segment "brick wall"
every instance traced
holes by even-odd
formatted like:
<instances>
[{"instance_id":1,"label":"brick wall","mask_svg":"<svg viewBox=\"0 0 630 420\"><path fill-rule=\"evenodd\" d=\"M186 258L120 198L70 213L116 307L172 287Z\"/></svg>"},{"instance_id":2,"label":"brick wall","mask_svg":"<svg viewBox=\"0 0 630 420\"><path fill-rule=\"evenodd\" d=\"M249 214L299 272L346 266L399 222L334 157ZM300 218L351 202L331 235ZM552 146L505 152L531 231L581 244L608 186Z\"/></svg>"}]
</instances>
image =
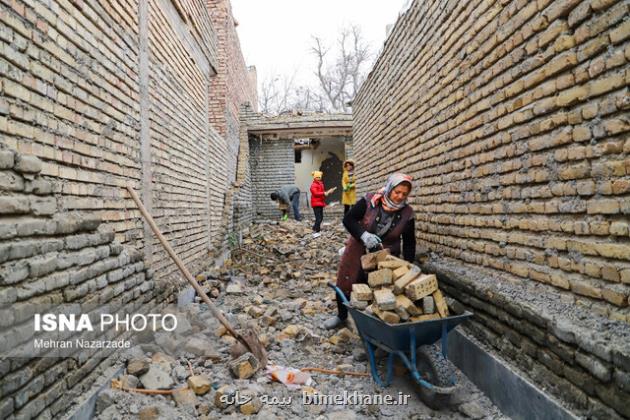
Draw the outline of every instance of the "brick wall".
<instances>
[{"instance_id":1,"label":"brick wall","mask_svg":"<svg viewBox=\"0 0 630 420\"><path fill-rule=\"evenodd\" d=\"M270 194L282 186L295 183L293 139L264 140L251 139L249 143L250 153L250 167L251 171L254 209L254 219L277 219L281 213L270 198Z\"/></svg>"},{"instance_id":2,"label":"brick wall","mask_svg":"<svg viewBox=\"0 0 630 420\"><path fill-rule=\"evenodd\" d=\"M198 270L205 261L210 243L209 232L209 187L226 189L220 180L210 178L209 165L217 156L210 154L209 145L220 139L208 122L208 90L211 74L210 66L213 59L203 55L201 46L188 39L187 26L183 17L178 14L174 5L169 1L164 0L159 2L149 2L148 53L148 82L149 122L148 139L151 148L148 156L151 162L150 168L151 208L153 216L163 232L192 270ZM181 276L179 272L153 234L149 234L152 244L151 264L161 278ZM209 12L205 11L205 22L209 23Z\"/></svg>"},{"instance_id":3,"label":"brick wall","mask_svg":"<svg viewBox=\"0 0 630 420\"><path fill-rule=\"evenodd\" d=\"M211 14L218 42L218 61L217 76L212 79L210 87L211 94L210 103L210 118L220 135L225 138L228 161L228 181L233 182L236 177L236 163L239 146L239 109L242 104L249 103L255 111L257 106L257 97L255 81L255 76L251 75L245 64L242 54L230 3L224 0L208 0L207 4Z\"/></svg>"},{"instance_id":4,"label":"brick wall","mask_svg":"<svg viewBox=\"0 0 630 420\"><path fill-rule=\"evenodd\" d=\"M628 329L630 282L630 241L627 218L630 213L629 66L630 55L628 1L571 0L507 1L415 1L398 21L372 71L355 100L353 150L361 192L378 188L390 172L404 171L415 177L412 203L416 210L418 243L446 261L462 268L472 278L494 276L497 282L524 288L535 284L538 295L562 295L556 304L578 309L583 316L612 318L610 324L600 320L601 329ZM602 403L628 416L628 409L618 402L629 397L627 383L606 374L592 379L598 388L585 388L575 375L555 371L547 377L558 377L566 392L572 386L585 394L580 409L588 410ZM627 375L628 367L610 358L610 350L596 355L581 347L605 371ZM477 300L488 305L477 321L489 331L497 313L491 308L493 294L478 293ZM550 330L556 321L541 324L546 337L539 345L568 344ZM627 357L629 350L613 333L611 345ZM580 374L587 374L581 356L569 356ZM546 355L540 352L532 363L544 364Z\"/></svg>"},{"instance_id":5,"label":"brick wall","mask_svg":"<svg viewBox=\"0 0 630 420\"><path fill-rule=\"evenodd\" d=\"M115 234L111 227L103 229L98 215L61 209L66 197L59 192L58 179L41 175L42 161L32 155L16 154L12 150L0 148L0 324L1 330L0 353L5 354L33 336L32 316L44 308L66 303L77 304L84 312L105 304L112 312L125 305L127 311L143 311L168 297L165 289L157 289L150 270L146 271L141 252L134 248L125 247L114 239ZM0 364L0 418L30 418L40 415L45 417L58 416L66 412L73 399L89 388L98 375L111 365L112 360L106 358L107 350L83 350L72 359L56 358L2 358Z\"/></svg>"},{"instance_id":6,"label":"brick wall","mask_svg":"<svg viewBox=\"0 0 630 420\"><path fill-rule=\"evenodd\" d=\"M154 290L143 295L152 305L172 297L173 290L166 286L180 276L150 232L124 188L133 185L169 241L193 273L209 261L207 252L224 243L228 225L232 228L234 184L240 143L238 105L244 96L255 97L250 74L244 65L233 27L229 38L218 38L215 26L224 23L206 4L190 0L141 0L121 3L95 1L77 2L0 2L0 148L39 158L41 174L24 176L11 165L0 177L0 188L15 188L7 198L2 191L0 222L0 258L13 257L0 261L0 296L23 289L12 301L27 306L34 300L53 298L84 304L93 296L136 304L140 291ZM0 418L13 413L28 418L38 413L51 417L64 412L70 400L89 386L107 363L100 358L87 356L79 364L62 360L53 369L48 361L14 360L0 362ZM220 97L227 97L225 122L210 119L211 106ZM79 269L77 260L90 261L72 286L65 287L62 280ZM220 70L231 77L221 90L212 87ZM34 179L46 179L44 192L28 185ZM54 264L62 257L76 262L63 267ZM16 248L28 250L29 255L10 254ZM116 271L109 280L108 270Z\"/></svg>"},{"instance_id":7,"label":"brick wall","mask_svg":"<svg viewBox=\"0 0 630 420\"><path fill-rule=\"evenodd\" d=\"M245 64L236 30L236 22L232 14L230 2L223 0L207 0L207 4L212 20L217 39L217 75L210 80L209 115L212 125L217 131L216 142L211 144L211 156L222 157L212 162L210 170L211 179L218 188L211 188L210 214L211 220L211 235L215 250L224 247L226 238L237 233L235 229L242 229L251 222L251 192L248 181L248 173L242 164L248 162L247 132L241 130L241 106L250 105L244 112L255 111L257 104L256 79L255 68L248 68Z\"/></svg>"}]
</instances>

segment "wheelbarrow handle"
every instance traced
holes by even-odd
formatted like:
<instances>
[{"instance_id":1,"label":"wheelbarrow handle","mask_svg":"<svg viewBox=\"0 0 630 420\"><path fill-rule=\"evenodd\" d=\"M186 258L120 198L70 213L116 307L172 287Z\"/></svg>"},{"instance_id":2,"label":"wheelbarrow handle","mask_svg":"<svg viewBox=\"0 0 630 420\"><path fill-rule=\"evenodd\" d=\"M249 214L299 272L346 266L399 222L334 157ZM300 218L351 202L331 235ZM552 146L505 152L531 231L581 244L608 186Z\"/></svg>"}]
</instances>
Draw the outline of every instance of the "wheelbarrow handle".
<instances>
[{"instance_id":1,"label":"wheelbarrow handle","mask_svg":"<svg viewBox=\"0 0 630 420\"><path fill-rule=\"evenodd\" d=\"M349 302L344 293L335 285L331 282L328 282L327 285L333 289L336 293L339 299L340 297L342 302L349 305Z\"/></svg>"}]
</instances>

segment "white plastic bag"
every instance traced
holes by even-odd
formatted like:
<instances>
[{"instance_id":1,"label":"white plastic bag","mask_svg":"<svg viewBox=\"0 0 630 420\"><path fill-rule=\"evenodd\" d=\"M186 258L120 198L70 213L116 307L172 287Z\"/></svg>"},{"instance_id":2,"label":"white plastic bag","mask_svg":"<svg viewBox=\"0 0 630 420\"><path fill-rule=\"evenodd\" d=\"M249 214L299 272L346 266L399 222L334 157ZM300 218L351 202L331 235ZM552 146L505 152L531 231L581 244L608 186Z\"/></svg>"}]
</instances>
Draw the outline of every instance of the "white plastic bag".
<instances>
[{"instance_id":1,"label":"white plastic bag","mask_svg":"<svg viewBox=\"0 0 630 420\"><path fill-rule=\"evenodd\" d=\"M268 374L272 380L283 383L290 389L299 389L302 385L309 386L314 383L309 373L300 371L299 369L291 368L275 365L268 365L266 369Z\"/></svg>"}]
</instances>

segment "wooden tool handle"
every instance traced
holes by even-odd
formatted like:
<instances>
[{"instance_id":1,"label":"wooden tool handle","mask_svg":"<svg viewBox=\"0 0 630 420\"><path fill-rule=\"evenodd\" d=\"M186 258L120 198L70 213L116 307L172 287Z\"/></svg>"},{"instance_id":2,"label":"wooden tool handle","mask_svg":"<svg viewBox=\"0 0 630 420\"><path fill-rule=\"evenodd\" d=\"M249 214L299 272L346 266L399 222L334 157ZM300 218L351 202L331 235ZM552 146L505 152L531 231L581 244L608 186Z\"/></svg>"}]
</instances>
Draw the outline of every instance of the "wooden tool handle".
<instances>
[{"instance_id":1,"label":"wooden tool handle","mask_svg":"<svg viewBox=\"0 0 630 420\"><path fill-rule=\"evenodd\" d=\"M188 270L184 265L180 258L176 254L166 239L160 231L151 215L148 212L131 186L127 186L127 189L130 195L138 207L141 213L171 258L180 270L189 283L190 283L197 293L208 306L212 314L217 318L230 334L236 338L239 337L224 315L219 311Z\"/></svg>"}]
</instances>

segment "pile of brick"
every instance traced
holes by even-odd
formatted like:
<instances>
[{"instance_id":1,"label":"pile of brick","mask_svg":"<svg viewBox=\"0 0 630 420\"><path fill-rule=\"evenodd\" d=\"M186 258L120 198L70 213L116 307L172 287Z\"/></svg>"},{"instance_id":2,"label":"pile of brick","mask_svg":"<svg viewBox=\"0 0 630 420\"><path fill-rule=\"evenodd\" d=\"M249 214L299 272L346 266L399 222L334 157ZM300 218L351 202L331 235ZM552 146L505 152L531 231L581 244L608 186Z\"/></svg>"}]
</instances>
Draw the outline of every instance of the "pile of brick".
<instances>
[{"instance_id":1,"label":"pile of brick","mask_svg":"<svg viewBox=\"0 0 630 420\"><path fill-rule=\"evenodd\" d=\"M418 322L448 317L448 308L443 295L439 289L437 279L434 274L423 274L419 267L399 258L390 255L388 249L364 255L361 260L362 267L368 274L368 284L353 284L350 301L352 306L373 315L390 324L397 324L403 322Z\"/></svg>"}]
</instances>

